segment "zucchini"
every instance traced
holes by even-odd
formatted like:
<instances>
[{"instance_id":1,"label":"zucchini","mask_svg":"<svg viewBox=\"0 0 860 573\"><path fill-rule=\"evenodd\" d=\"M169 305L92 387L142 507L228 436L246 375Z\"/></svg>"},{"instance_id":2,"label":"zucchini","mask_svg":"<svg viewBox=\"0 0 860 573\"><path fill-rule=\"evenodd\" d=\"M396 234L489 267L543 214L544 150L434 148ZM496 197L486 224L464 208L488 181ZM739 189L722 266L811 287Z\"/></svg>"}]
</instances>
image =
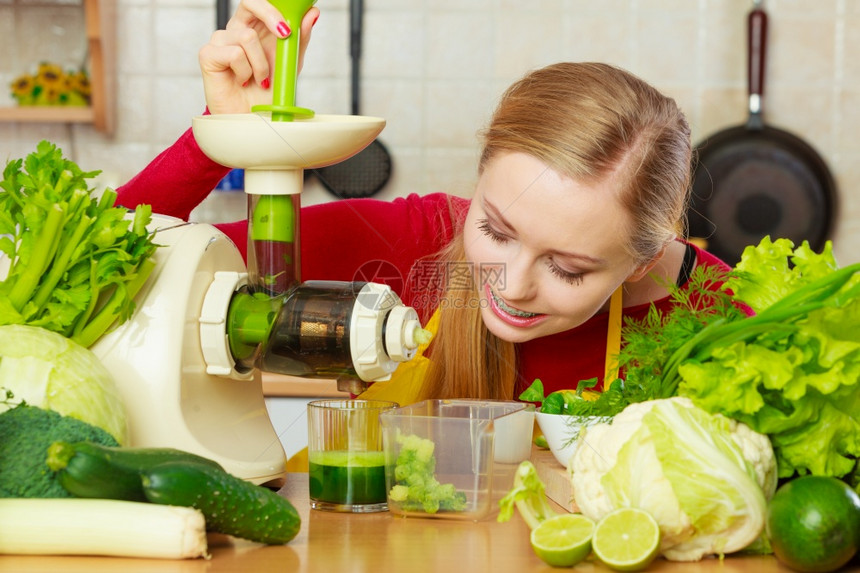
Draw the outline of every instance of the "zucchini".
<instances>
[{"instance_id":1,"label":"zucchini","mask_svg":"<svg viewBox=\"0 0 860 573\"><path fill-rule=\"evenodd\" d=\"M293 539L299 531L301 522L298 512L288 500L269 489L238 478L225 471L201 464L182 462L168 462L151 468L142 474L143 489L148 501L155 503L190 507L200 510L205 518L207 530L270 545L283 544Z\"/></svg>"},{"instance_id":2,"label":"zucchini","mask_svg":"<svg viewBox=\"0 0 860 573\"><path fill-rule=\"evenodd\" d=\"M141 482L141 472L166 462L181 461L205 464L218 469L223 469L217 462L201 456L173 448L148 448L110 447L88 442L70 442L57 441L48 448L46 462L49 468L56 472L56 477L61 486L76 497L110 499L133 501L146 501Z\"/></svg>"}]
</instances>

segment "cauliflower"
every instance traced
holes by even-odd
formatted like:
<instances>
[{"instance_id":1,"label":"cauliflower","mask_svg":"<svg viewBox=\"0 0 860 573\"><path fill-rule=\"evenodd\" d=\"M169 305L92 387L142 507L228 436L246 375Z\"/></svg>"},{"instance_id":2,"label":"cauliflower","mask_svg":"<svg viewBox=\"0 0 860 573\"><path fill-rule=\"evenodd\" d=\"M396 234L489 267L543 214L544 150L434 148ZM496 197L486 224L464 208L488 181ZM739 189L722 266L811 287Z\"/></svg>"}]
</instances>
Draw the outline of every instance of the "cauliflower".
<instances>
[{"instance_id":1,"label":"cauliflower","mask_svg":"<svg viewBox=\"0 0 860 573\"><path fill-rule=\"evenodd\" d=\"M646 510L657 520L661 530L661 553L668 559L678 561L696 561L707 555L729 553L743 549L758 539L763 530L767 501L774 493L777 479L775 458L769 439L741 423L720 415L712 415L697 407L687 398L676 397L632 404L614 418L612 422L593 425L583 433L569 466L574 501L584 515L596 521L618 507L636 507Z\"/></svg>"}]
</instances>

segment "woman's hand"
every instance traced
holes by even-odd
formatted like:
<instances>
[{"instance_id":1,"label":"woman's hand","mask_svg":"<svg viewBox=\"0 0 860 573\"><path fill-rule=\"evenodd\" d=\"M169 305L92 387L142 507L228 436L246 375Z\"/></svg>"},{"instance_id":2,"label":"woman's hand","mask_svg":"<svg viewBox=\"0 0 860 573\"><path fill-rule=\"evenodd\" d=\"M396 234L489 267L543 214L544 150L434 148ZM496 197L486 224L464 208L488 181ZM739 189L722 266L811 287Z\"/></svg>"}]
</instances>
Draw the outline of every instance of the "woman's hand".
<instances>
[{"instance_id":1,"label":"woman's hand","mask_svg":"<svg viewBox=\"0 0 860 573\"><path fill-rule=\"evenodd\" d=\"M206 101L210 113L248 113L255 104L272 104L270 71L274 68L276 39L289 37L293 32L289 29L280 12L267 0L242 0L233 16L227 24L225 30L217 30L206 45L199 50L199 61L202 73ZM313 6L302 20L298 66L300 70L313 26L319 16L319 10Z\"/></svg>"}]
</instances>

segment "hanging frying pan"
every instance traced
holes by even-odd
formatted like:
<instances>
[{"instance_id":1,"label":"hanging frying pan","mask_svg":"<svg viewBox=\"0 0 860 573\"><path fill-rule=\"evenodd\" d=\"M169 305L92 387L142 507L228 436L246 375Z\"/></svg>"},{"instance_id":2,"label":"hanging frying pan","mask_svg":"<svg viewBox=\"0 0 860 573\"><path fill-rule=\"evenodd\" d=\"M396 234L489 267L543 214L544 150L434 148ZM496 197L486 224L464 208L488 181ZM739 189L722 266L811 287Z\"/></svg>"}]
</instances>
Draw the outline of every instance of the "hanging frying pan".
<instances>
[{"instance_id":1,"label":"hanging frying pan","mask_svg":"<svg viewBox=\"0 0 860 573\"><path fill-rule=\"evenodd\" d=\"M746 123L714 134L698 145L694 154L694 171L691 203L688 215L690 236L705 239L708 250L731 265L736 264L747 245L756 244L765 236L791 239L797 246L805 239L816 252L822 248L831 231L836 205L836 193L834 180L825 162L808 143L788 132L765 124L762 115L765 69L765 48L767 33L767 16L761 6L761 0L755 0L748 16L748 69L749 115Z\"/></svg>"},{"instance_id":2,"label":"hanging frying pan","mask_svg":"<svg viewBox=\"0 0 860 573\"><path fill-rule=\"evenodd\" d=\"M377 138L359 153L342 162L314 170L314 174L318 177L325 188L339 198L370 197L382 189L391 177L392 164L391 157L384 145ZM353 115L359 115L359 96L360 64L363 6L362 0L350 0L350 26L351 84L351 106Z\"/></svg>"},{"instance_id":3,"label":"hanging frying pan","mask_svg":"<svg viewBox=\"0 0 860 573\"><path fill-rule=\"evenodd\" d=\"M230 0L216 0L216 28L221 30L226 29L226 25L230 17Z\"/></svg>"}]
</instances>

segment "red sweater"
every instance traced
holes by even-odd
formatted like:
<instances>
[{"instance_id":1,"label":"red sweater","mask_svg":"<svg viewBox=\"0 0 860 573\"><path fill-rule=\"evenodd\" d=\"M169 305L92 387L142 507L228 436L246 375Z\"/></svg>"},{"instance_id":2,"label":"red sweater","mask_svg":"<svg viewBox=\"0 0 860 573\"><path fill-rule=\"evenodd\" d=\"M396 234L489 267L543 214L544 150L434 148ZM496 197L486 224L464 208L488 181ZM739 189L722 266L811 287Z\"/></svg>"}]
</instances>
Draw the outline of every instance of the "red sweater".
<instances>
[{"instance_id":1,"label":"red sweater","mask_svg":"<svg viewBox=\"0 0 860 573\"><path fill-rule=\"evenodd\" d=\"M414 306L425 321L435 309L424 304L422 283L432 284L433 278L426 273L432 266L415 266L417 260L434 255L451 240L457 220L465 216L470 201L440 193L423 196L414 194L388 202L370 199L341 200L302 208L300 216L302 280L365 280L389 284L407 305ZM187 219L191 211L207 196L229 169L213 162L202 153L189 129L176 143L161 154L144 170L118 190L118 204L131 208L139 204L151 204L154 212ZM577 381L603 376L608 313L600 313L575 329L519 344L519 377L515 397L537 377L542 380L546 392L575 387ZM232 239L245 257L247 246L247 220L215 225ZM726 266L723 262L696 246L697 264ZM650 303L624 309L624 316L640 319L647 314ZM669 310L670 302L667 298L654 302L660 310Z\"/></svg>"}]
</instances>

